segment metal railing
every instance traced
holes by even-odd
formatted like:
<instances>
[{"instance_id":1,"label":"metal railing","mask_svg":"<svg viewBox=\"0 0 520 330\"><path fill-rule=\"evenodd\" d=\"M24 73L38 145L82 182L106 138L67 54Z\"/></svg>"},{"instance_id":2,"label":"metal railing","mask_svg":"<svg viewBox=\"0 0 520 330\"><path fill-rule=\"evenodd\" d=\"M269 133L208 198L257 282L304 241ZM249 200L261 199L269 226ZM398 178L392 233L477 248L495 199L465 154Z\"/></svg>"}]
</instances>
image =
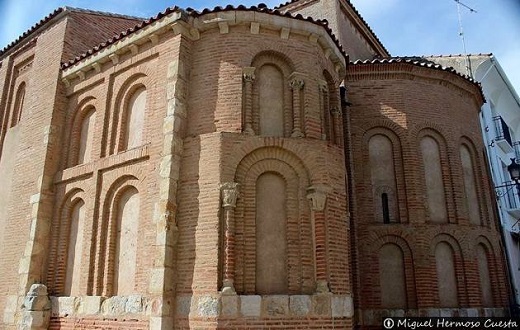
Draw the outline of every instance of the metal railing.
<instances>
[{"instance_id":1,"label":"metal railing","mask_svg":"<svg viewBox=\"0 0 520 330\"><path fill-rule=\"evenodd\" d=\"M514 151L515 155L515 158L520 161L520 141L515 141L512 146L513 146Z\"/></svg>"},{"instance_id":2,"label":"metal railing","mask_svg":"<svg viewBox=\"0 0 520 330\"><path fill-rule=\"evenodd\" d=\"M519 192L515 183L509 182L499 186L495 187L497 197L501 202L505 204L506 208L510 210L520 209L520 197Z\"/></svg>"},{"instance_id":3,"label":"metal railing","mask_svg":"<svg viewBox=\"0 0 520 330\"><path fill-rule=\"evenodd\" d=\"M496 133L495 140L504 140L508 142L511 146L513 145L510 130L508 126L502 118L501 116L497 116L493 117L493 119L494 124Z\"/></svg>"}]
</instances>

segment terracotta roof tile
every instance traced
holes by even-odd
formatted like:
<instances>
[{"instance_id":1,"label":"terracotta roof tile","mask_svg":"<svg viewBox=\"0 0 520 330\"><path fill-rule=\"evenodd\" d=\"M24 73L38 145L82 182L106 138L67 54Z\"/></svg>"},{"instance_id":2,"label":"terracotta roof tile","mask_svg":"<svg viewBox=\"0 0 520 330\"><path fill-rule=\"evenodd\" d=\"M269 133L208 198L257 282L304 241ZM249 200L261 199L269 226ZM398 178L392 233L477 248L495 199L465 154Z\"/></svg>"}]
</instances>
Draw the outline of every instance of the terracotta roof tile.
<instances>
[{"instance_id":1,"label":"terracotta roof tile","mask_svg":"<svg viewBox=\"0 0 520 330\"><path fill-rule=\"evenodd\" d=\"M11 49L34 32L39 28L47 23L57 16L61 13L65 11L66 7L61 7L56 9L51 13L46 16L38 22L31 27L20 36L16 39L10 43L1 50L0 51L0 57L4 55L7 51Z\"/></svg>"},{"instance_id":2,"label":"terracotta roof tile","mask_svg":"<svg viewBox=\"0 0 520 330\"><path fill-rule=\"evenodd\" d=\"M137 24L133 27L126 30L122 31L118 34L83 53L66 62L62 63L61 67L64 69L71 66L76 63L94 54L133 33L140 30L167 15L172 14L170 13L181 11L179 7L175 6L173 7L169 7L164 10L153 17L142 21Z\"/></svg>"},{"instance_id":3,"label":"terracotta roof tile","mask_svg":"<svg viewBox=\"0 0 520 330\"><path fill-rule=\"evenodd\" d=\"M184 10L176 6L175 7L171 7L153 17L141 22L134 27L125 31L123 31L119 34L82 54L79 55L69 61L62 64L62 69L65 69L90 56L131 34L149 25L165 16L166 16L173 12L179 12L186 13L192 17L196 17L211 13L234 10L239 11L253 11L276 15L296 19L307 21L323 27L328 33L346 59L348 59L348 56L340 45L339 41L328 26L327 20L319 20L308 17L304 17L300 14L295 15L288 13L282 13L281 11L274 9L270 9L264 4L260 4L256 6L247 7L242 5L235 7L232 5L228 5L224 7L218 6L212 9L206 8L199 12L189 7Z\"/></svg>"},{"instance_id":4,"label":"terracotta roof tile","mask_svg":"<svg viewBox=\"0 0 520 330\"><path fill-rule=\"evenodd\" d=\"M0 52L0 58L7 52L12 49L18 44L25 39L34 32L49 22L56 17L61 13L68 12L73 12L91 14L112 17L124 18L136 20L142 20L142 18L131 16L113 13L92 10L65 6L56 9L31 27L16 39L4 47Z\"/></svg>"},{"instance_id":5,"label":"terracotta roof tile","mask_svg":"<svg viewBox=\"0 0 520 330\"><path fill-rule=\"evenodd\" d=\"M456 70L452 67L443 66L435 62L419 56L414 56L410 57L396 57L386 58L367 60L358 60L350 63L350 65L382 64L403 63L410 64L416 66L448 72L456 75L476 85L480 92L483 99L485 99L482 91L481 84L470 76L461 73Z\"/></svg>"}]
</instances>

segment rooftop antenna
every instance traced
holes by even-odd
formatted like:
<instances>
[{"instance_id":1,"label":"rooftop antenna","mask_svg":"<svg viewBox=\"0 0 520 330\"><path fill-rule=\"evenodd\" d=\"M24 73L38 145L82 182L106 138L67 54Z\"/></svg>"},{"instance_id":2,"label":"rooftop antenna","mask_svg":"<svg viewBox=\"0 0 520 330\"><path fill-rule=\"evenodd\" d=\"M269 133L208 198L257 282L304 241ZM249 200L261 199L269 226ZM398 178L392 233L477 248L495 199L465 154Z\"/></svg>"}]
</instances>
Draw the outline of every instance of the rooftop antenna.
<instances>
[{"instance_id":1,"label":"rooftop antenna","mask_svg":"<svg viewBox=\"0 0 520 330\"><path fill-rule=\"evenodd\" d=\"M459 0L454 0L457 4L458 17L459 29L459 35L461 38L462 43L463 47L463 51L465 56L466 67L467 73L469 76L473 78L473 75L471 66L471 62L468 54L467 53L464 35L462 22L461 11L461 6L465 8L471 12L469 13L477 13L477 11L467 5L463 3Z\"/></svg>"}]
</instances>

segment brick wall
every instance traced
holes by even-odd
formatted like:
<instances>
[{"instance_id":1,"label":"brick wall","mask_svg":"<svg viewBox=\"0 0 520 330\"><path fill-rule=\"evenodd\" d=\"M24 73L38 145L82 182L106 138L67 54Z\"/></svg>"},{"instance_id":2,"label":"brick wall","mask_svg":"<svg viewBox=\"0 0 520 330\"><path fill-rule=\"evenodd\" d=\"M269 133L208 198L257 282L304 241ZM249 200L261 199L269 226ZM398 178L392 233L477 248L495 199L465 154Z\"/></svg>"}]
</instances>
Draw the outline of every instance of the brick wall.
<instances>
[{"instance_id":1,"label":"brick wall","mask_svg":"<svg viewBox=\"0 0 520 330\"><path fill-rule=\"evenodd\" d=\"M397 244L403 250L405 266L408 313L418 313L423 309L440 308L437 291L437 281L434 249L437 242L446 241L455 251L455 266L457 277L459 307L482 308L476 250L477 244L483 242L488 248L494 307L502 308L507 306L506 284L500 238L493 212L489 207L490 195L478 115L482 99L478 87L451 73L415 67L411 64L377 64L352 65L347 76L348 98L351 105L348 109L351 123L352 155L356 211L352 219L356 224L353 236L356 243L357 255L354 266L361 275L356 286L356 308L360 310L360 324L377 324L377 318L389 313L381 304L378 262L379 249L386 243ZM368 154L368 139L375 134L382 134L390 138L393 145L400 213L400 223L382 224L375 219L374 204L379 202L373 199ZM420 146L420 139L426 132L438 140L449 221L445 224L428 223L424 171ZM478 207L483 225L471 225L466 206L460 152L461 144L469 145L472 153L479 203L471 207Z\"/></svg>"}]
</instances>

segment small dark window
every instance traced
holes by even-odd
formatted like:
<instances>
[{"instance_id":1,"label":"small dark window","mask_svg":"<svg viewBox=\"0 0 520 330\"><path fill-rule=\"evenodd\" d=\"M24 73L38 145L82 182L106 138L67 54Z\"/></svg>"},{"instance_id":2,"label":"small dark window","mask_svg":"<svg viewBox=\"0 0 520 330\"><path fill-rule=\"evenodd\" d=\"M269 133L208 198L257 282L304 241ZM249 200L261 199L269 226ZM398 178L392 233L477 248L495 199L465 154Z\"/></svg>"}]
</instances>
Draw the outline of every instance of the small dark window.
<instances>
[{"instance_id":1,"label":"small dark window","mask_svg":"<svg viewBox=\"0 0 520 330\"><path fill-rule=\"evenodd\" d=\"M390 219L389 206L388 197L387 193L383 193L381 196L382 203L383 219L383 223L386 224L390 223Z\"/></svg>"}]
</instances>

